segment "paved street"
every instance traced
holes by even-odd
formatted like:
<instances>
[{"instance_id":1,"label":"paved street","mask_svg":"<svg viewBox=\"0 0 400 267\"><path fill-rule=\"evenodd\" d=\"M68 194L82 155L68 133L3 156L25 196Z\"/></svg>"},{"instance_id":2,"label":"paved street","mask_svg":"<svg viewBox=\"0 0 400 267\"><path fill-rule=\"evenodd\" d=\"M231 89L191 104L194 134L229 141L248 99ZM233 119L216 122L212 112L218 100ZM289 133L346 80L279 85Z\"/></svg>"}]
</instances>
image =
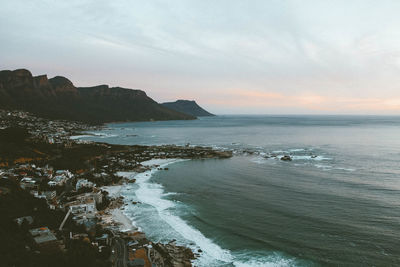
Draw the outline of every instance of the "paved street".
<instances>
[{"instance_id":1,"label":"paved street","mask_svg":"<svg viewBox=\"0 0 400 267\"><path fill-rule=\"evenodd\" d=\"M127 266L128 254L127 247L124 240L122 238L118 237L114 237L113 240L113 247L112 247L114 251L114 260L115 258L114 265L116 267L125 267Z\"/></svg>"}]
</instances>

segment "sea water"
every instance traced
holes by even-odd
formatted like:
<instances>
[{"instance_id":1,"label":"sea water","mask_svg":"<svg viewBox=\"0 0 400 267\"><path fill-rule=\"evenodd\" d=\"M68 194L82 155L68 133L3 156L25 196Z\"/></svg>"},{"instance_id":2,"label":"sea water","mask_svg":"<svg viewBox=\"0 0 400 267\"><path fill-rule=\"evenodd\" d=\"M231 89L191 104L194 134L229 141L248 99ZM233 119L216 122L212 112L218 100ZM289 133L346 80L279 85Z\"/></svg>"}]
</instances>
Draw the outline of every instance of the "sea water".
<instances>
[{"instance_id":1,"label":"sea water","mask_svg":"<svg viewBox=\"0 0 400 267\"><path fill-rule=\"evenodd\" d=\"M169 241L173 239L202 253L195 265L203 266L400 266L400 117L378 116L218 116L189 121L175 121L109 124L107 128L83 139L119 144L138 144L155 145L168 144L209 146L235 151L231 159L186 160L169 161L162 163L170 169L139 174L136 184L127 186L123 192L126 198L141 203L129 205L125 211L141 229L156 241ZM282 155L291 155L292 161L286 162L279 159Z\"/></svg>"}]
</instances>

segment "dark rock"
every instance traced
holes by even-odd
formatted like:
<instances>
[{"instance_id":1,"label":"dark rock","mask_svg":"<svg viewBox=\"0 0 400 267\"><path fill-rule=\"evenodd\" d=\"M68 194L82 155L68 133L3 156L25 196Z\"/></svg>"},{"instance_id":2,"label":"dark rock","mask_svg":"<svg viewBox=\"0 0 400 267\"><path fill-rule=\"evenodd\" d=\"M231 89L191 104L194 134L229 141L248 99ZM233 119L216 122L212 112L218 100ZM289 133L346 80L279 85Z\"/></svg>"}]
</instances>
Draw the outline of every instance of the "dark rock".
<instances>
[{"instance_id":1,"label":"dark rock","mask_svg":"<svg viewBox=\"0 0 400 267\"><path fill-rule=\"evenodd\" d=\"M285 155L279 159L283 160L281 161L292 161L292 159L289 155Z\"/></svg>"}]
</instances>

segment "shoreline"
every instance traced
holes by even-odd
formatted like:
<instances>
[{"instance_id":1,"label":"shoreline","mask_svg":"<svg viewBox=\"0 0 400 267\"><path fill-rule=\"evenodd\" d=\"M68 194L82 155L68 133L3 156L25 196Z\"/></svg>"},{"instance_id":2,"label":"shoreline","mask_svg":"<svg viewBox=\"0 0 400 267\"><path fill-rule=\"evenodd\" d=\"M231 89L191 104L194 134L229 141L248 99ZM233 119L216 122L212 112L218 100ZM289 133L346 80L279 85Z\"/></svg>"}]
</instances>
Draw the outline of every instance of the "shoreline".
<instances>
[{"instance_id":1,"label":"shoreline","mask_svg":"<svg viewBox=\"0 0 400 267\"><path fill-rule=\"evenodd\" d=\"M147 233L129 216L125 213L125 208L132 204L123 193L124 189L132 190L129 186L135 185L137 180L144 179L146 181L151 178L153 174L163 169L167 166L175 163L190 160L188 159L180 159L176 158L168 159L162 159L154 158L140 163L145 169L143 172L129 171L116 172L118 176L120 176L129 181L134 180L134 183L125 182L120 185L105 186L100 188L100 189L108 192L108 196L118 202L117 206L105 211L111 216L108 223L117 227L119 232L128 236L139 236L149 244L146 254L148 255L145 261L150 260L150 263L154 263L154 261L162 266L182 266L197 266L195 263L200 256L199 250L184 244L177 244L176 240L172 237L167 243L158 241L154 242L147 239ZM138 252L133 251L132 255L136 258ZM148 203L145 203L151 206L156 207ZM134 191L136 195L136 192L139 188ZM140 252L141 256L144 252Z\"/></svg>"},{"instance_id":2,"label":"shoreline","mask_svg":"<svg viewBox=\"0 0 400 267\"><path fill-rule=\"evenodd\" d=\"M124 214L123 209L122 209L127 203L122 199L123 205L122 203L120 204L116 207L109 209L108 211L111 215L111 221L115 222L114 223L114 224L119 225L119 231L123 232L135 230L138 230L137 226L136 226L130 218ZM119 185L105 186L101 187L100 189L105 191L108 192L108 196L114 199L119 199L123 198L121 192L124 186L126 186L124 183L123 185Z\"/></svg>"},{"instance_id":3,"label":"shoreline","mask_svg":"<svg viewBox=\"0 0 400 267\"><path fill-rule=\"evenodd\" d=\"M121 204L114 208L109 210L112 216L112 221L120 226L120 232L131 231L135 230L137 231L141 231L140 226L136 225L134 221L125 214L124 211L125 207L131 204L130 202L126 201L126 199L122 193L123 189L130 185L127 183L120 185L103 186L100 189L108 192L108 196L114 199L121 199L123 204ZM117 175L129 180L136 180L137 176L143 175L148 176L150 179L154 173L158 171L158 168L163 168L171 164L184 161L186 161L182 159L152 159L140 163L145 167L149 167L151 168L143 172L128 171L118 172L117 171Z\"/></svg>"},{"instance_id":4,"label":"shoreline","mask_svg":"<svg viewBox=\"0 0 400 267\"><path fill-rule=\"evenodd\" d=\"M203 235L203 233L176 215L171 214L167 215L164 214L164 208L159 206L158 200L166 201L170 201L163 198L164 194L155 199L142 199L135 193L142 188L136 188L133 192L140 202L142 204L150 205L155 209L160 220L177 232L177 235L169 237L168 244L173 247L177 247L181 246L191 250L194 256L190 261L193 266L209 266L217 261L223 264L229 264L234 262L234 258L229 250L224 249ZM125 178L136 179L135 185L147 187L148 185L153 183L148 182L154 174L172 164L185 161L189 161L191 159L154 159L141 162L141 165L151 168L141 173L133 172L123 172L118 174ZM129 186L128 184L114 186L116 187L109 191L116 197L123 197L123 204L118 208L119 212L113 212L113 221L120 223L120 231L126 231L126 222L127 219L137 231L142 232L147 236L147 231L141 229L141 226L135 223L125 212L125 207L131 205L131 201L126 198L122 192L124 187ZM183 232L179 228L183 227ZM152 202L152 200L157 200L156 202Z\"/></svg>"},{"instance_id":5,"label":"shoreline","mask_svg":"<svg viewBox=\"0 0 400 267\"><path fill-rule=\"evenodd\" d=\"M151 261L160 266L191 266L195 256L194 252L187 246L176 245L173 240L155 243L148 239L126 213L125 206L133 204L123 199L123 189L128 186L135 186L137 179L145 184L152 174L175 162L196 159L220 159L232 157L232 152L214 149L210 147L167 145L156 146L146 145L122 145L93 141L84 141L78 138L89 135L85 131L99 130L99 128L75 122L55 121L36 117L28 113L2 111L0 115L3 120L0 124L3 136L0 142L5 149L0 151L0 173L6 177L3 181L9 182L4 189L7 193L16 188L22 188L32 198L46 198L48 212L66 216L73 212L72 221L68 221L61 231L58 221L55 225L48 217L41 219L58 237L54 237L60 245L59 250L68 253L70 243L77 246L88 239L93 250L97 251L90 260L108 262L115 266L128 260L143 259L147 262ZM24 213L16 213L10 220L25 214L36 214L28 206ZM138 219L148 219L147 213L138 214ZM49 194L38 197L40 190ZM54 186L58 186L56 191Z\"/></svg>"}]
</instances>

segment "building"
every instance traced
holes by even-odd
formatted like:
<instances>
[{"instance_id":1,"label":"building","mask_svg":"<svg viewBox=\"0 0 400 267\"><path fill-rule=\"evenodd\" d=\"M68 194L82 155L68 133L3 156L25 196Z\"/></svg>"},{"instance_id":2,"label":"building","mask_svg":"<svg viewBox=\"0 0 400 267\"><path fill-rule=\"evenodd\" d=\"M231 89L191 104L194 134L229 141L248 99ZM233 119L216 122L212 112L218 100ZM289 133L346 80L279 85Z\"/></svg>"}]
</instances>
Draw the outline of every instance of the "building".
<instances>
[{"instance_id":1,"label":"building","mask_svg":"<svg viewBox=\"0 0 400 267\"><path fill-rule=\"evenodd\" d=\"M50 181L47 183L51 186L60 185L64 185L67 179L68 178L63 175L58 175L54 177L53 177L52 181Z\"/></svg>"},{"instance_id":2,"label":"building","mask_svg":"<svg viewBox=\"0 0 400 267\"><path fill-rule=\"evenodd\" d=\"M73 178L73 174L68 170L57 170L55 174L57 175L55 176L65 176L67 178Z\"/></svg>"},{"instance_id":3,"label":"building","mask_svg":"<svg viewBox=\"0 0 400 267\"><path fill-rule=\"evenodd\" d=\"M48 182L48 185L53 186L60 185L64 185L68 179L72 178L74 177L72 173L70 171L66 170L58 170L55 172L55 176L52 179L52 180Z\"/></svg>"},{"instance_id":4,"label":"building","mask_svg":"<svg viewBox=\"0 0 400 267\"><path fill-rule=\"evenodd\" d=\"M36 182L33 178L29 177L24 177L26 178L22 178L20 182L20 187L23 189L27 190L31 190L37 188L37 186Z\"/></svg>"},{"instance_id":5,"label":"building","mask_svg":"<svg viewBox=\"0 0 400 267\"><path fill-rule=\"evenodd\" d=\"M76 200L78 201L73 201L65 204L65 207L69 208L73 214L86 213L94 213L97 211L96 206L94 199L88 199L84 201Z\"/></svg>"},{"instance_id":6,"label":"building","mask_svg":"<svg viewBox=\"0 0 400 267\"><path fill-rule=\"evenodd\" d=\"M96 185L95 184L91 182L86 179L79 179L76 184L76 189L77 191L81 188L83 187L92 188Z\"/></svg>"},{"instance_id":7,"label":"building","mask_svg":"<svg viewBox=\"0 0 400 267\"><path fill-rule=\"evenodd\" d=\"M105 246L111 245L111 239L108 234L104 234L100 237L98 237L94 240L99 243L97 244Z\"/></svg>"},{"instance_id":8,"label":"building","mask_svg":"<svg viewBox=\"0 0 400 267\"><path fill-rule=\"evenodd\" d=\"M81 202L86 202L88 200L94 200L96 204L101 204L103 199L103 196L101 192L99 191L96 192L86 193L76 196L76 200L83 201Z\"/></svg>"},{"instance_id":9,"label":"building","mask_svg":"<svg viewBox=\"0 0 400 267\"><path fill-rule=\"evenodd\" d=\"M53 200L56 196L56 191L54 190L52 191L43 191L39 193L38 191L31 191L31 193L35 196L33 197L40 198L48 200Z\"/></svg>"},{"instance_id":10,"label":"building","mask_svg":"<svg viewBox=\"0 0 400 267\"><path fill-rule=\"evenodd\" d=\"M37 228L29 230L30 233L35 245L40 249L54 249L56 244L58 249L58 244L56 236L52 233L48 227L39 227L41 228Z\"/></svg>"},{"instance_id":11,"label":"building","mask_svg":"<svg viewBox=\"0 0 400 267\"><path fill-rule=\"evenodd\" d=\"M20 217L15 219L14 221L20 226L21 226L24 221L27 221L25 222L29 224L29 225L33 223L33 218L30 216L23 216L25 217Z\"/></svg>"}]
</instances>

